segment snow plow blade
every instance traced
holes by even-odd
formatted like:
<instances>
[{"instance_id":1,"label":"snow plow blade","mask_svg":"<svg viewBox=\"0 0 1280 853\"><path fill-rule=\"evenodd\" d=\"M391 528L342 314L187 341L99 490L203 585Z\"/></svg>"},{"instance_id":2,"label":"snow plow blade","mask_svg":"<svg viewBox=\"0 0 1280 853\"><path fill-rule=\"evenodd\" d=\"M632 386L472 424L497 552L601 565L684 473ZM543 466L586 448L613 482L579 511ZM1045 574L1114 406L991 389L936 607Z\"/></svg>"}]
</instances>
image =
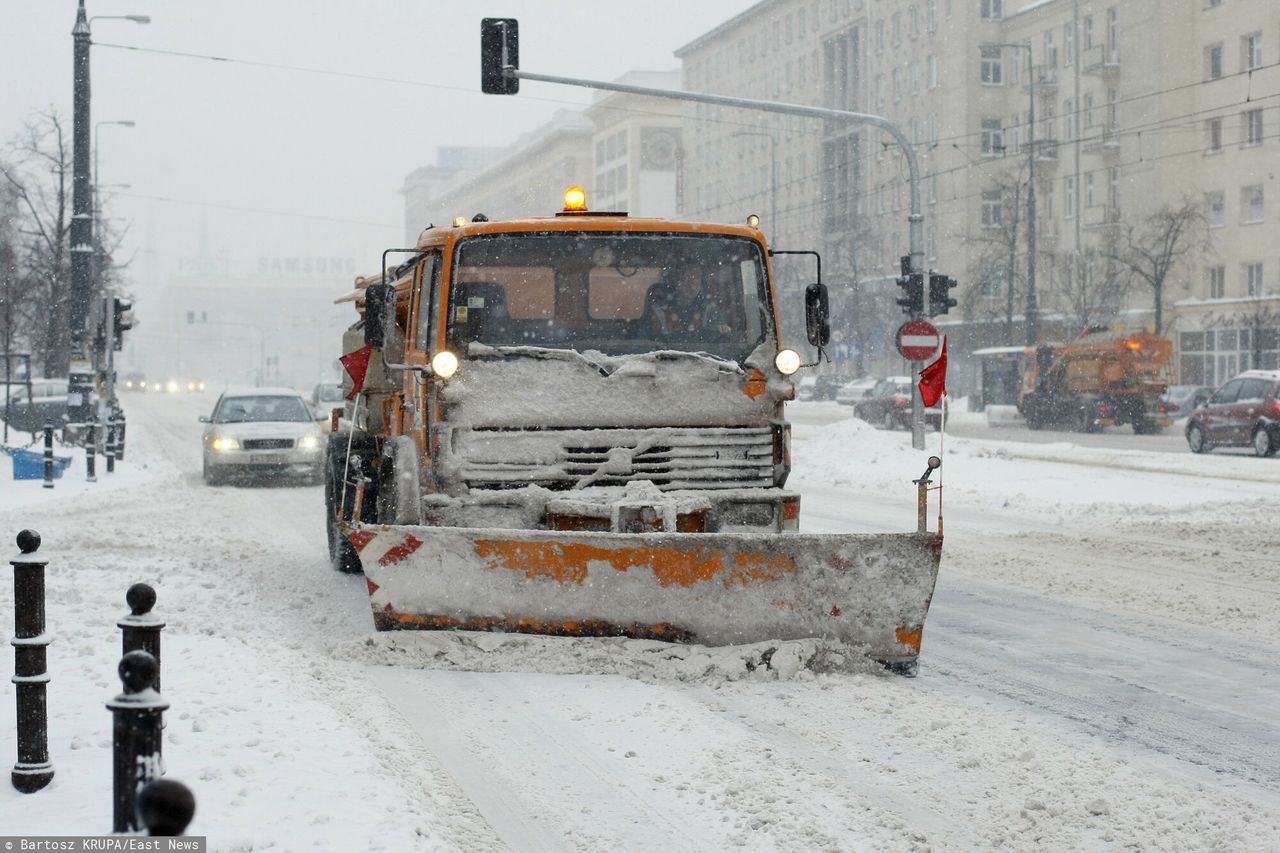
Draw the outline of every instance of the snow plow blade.
<instances>
[{"instance_id":1,"label":"snow plow blade","mask_svg":"<svg viewBox=\"0 0 1280 853\"><path fill-rule=\"evenodd\" d=\"M932 534L854 534L596 533L415 526L360 525L347 528L348 537L361 557L377 630L447 629L518 632L557 635L627 636L720 645L819 637L866 647L868 656L895 665L915 662L938 571L943 537Z\"/></svg>"}]
</instances>

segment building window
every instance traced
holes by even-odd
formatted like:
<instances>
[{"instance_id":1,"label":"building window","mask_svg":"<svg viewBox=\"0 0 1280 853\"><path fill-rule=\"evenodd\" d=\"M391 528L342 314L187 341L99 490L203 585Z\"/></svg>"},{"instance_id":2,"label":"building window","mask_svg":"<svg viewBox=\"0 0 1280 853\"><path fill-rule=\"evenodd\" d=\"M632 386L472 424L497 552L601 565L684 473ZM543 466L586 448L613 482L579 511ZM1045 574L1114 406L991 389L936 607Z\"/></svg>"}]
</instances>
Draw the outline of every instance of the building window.
<instances>
[{"instance_id":1,"label":"building window","mask_svg":"<svg viewBox=\"0 0 1280 853\"><path fill-rule=\"evenodd\" d=\"M920 23L918 6L914 4L909 8L910 34L912 38L917 38L920 33Z\"/></svg>"},{"instance_id":2,"label":"building window","mask_svg":"<svg viewBox=\"0 0 1280 853\"><path fill-rule=\"evenodd\" d=\"M1243 114L1244 124L1243 145L1260 145L1263 140L1263 119L1262 108L1247 111Z\"/></svg>"},{"instance_id":3,"label":"building window","mask_svg":"<svg viewBox=\"0 0 1280 853\"><path fill-rule=\"evenodd\" d=\"M1084 204L1086 208L1091 208L1095 206L1095 198L1094 189L1095 185L1093 172L1088 172L1085 174L1084 193Z\"/></svg>"},{"instance_id":4,"label":"building window","mask_svg":"<svg viewBox=\"0 0 1280 853\"><path fill-rule=\"evenodd\" d=\"M1045 30L1043 38L1044 48L1043 54L1044 60L1044 64L1047 69L1056 69L1058 64L1057 59L1057 49L1054 42L1054 30Z\"/></svg>"},{"instance_id":5,"label":"building window","mask_svg":"<svg viewBox=\"0 0 1280 853\"><path fill-rule=\"evenodd\" d=\"M932 33L936 31L938 26L937 7L937 0L926 0L926 27L928 32Z\"/></svg>"},{"instance_id":6,"label":"building window","mask_svg":"<svg viewBox=\"0 0 1280 853\"><path fill-rule=\"evenodd\" d=\"M1205 49L1206 67L1206 79L1213 80L1221 78L1223 74L1223 45L1220 43L1215 45L1210 46Z\"/></svg>"},{"instance_id":7,"label":"building window","mask_svg":"<svg viewBox=\"0 0 1280 853\"><path fill-rule=\"evenodd\" d=\"M1087 15L1082 19L1083 29L1084 49L1088 50L1094 46L1094 36L1093 19L1092 15Z\"/></svg>"},{"instance_id":8,"label":"building window","mask_svg":"<svg viewBox=\"0 0 1280 853\"><path fill-rule=\"evenodd\" d=\"M1063 215L1065 219L1073 219L1075 215L1076 193L1076 182L1074 176L1067 176L1064 181L1064 208Z\"/></svg>"},{"instance_id":9,"label":"building window","mask_svg":"<svg viewBox=\"0 0 1280 853\"><path fill-rule=\"evenodd\" d=\"M983 117L981 124L982 155L988 157L996 157L1004 154L1004 140L1001 120L997 117Z\"/></svg>"},{"instance_id":10,"label":"building window","mask_svg":"<svg viewBox=\"0 0 1280 853\"><path fill-rule=\"evenodd\" d=\"M885 47L885 29L883 19L875 21L875 42L877 52L883 52Z\"/></svg>"},{"instance_id":11,"label":"building window","mask_svg":"<svg viewBox=\"0 0 1280 853\"><path fill-rule=\"evenodd\" d=\"M1083 105L1084 127L1087 132L1094 127L1093 102L1093 97L1092 93L1085 93L1083 100Z\"/></svg>"},{"instance_id":12,"label":"building window","mask_svg":"<svg viewBox=\"0 0 1280 853\"><path fill-rule=\"evenodd\" d=\"M1002 221L1002 199L1000 190L984 192L982 198L982 227L987 228L996 228L1000 226Z\"/></svg>"},{"instance_id":13,"label":"building window","mask_svg":"<svg viewBox=\"0 0 1280 853\"><path fill-rule=\"evenodd\" d=\"M1064 66L1072 66L1075 61L1075 30L1073 24L1069 23L1063 26Z\"/></svg>"},{"instance_id":14,"label":"building window","mask_svg":"<svg viewBox=\"0 0 1280 853\"><path fill-rule=\"evenodd\" d=\"M981 17L983 20L994 21L1002 19L1003 15L1003 0L981 0Z\"/></svg>"},{"instance_id":15,"label":"building window","mask_svg":"<svg viewBox=\"0 0 1280 853\"><path fill-rule=\"evenodd\" d=\"M938 64L936 55L929 55L927 59L927 88L931 90L938 86Z\"/></svg>"},{"instance_id":16,"label":"building window","mask_svg":"<svg viewBox=\"0 0 1280 853\"><path fill-rule=\"evenodd\" d=\"M1221 191L1206 192L1207 222L1209 227L1214 228L1225 227L1225 193Z\"/></svg>"},{"instance_id":17,"label":"building window","mask_svg":"<svg viewBox=\"0 0 1280 853\"><path fill-rule=\"evenodd\" d=\"M902 69L899 67L892 70L892 78L893 98L895 103L901 100L902 96Z\"/></svg>"},{"instance_id":18,"label":"building window","mask_svg":"<svg viewBox=\"0 0 1280 853\"><path fill-rule=\"evenodd\" d=\"M909 68L909 81L910 93L917 96L920 92L920 81L921 77L920 70L920 66L918 62L912 62Z\"/></svg>"},{"instance_id":19,"label":"building window","mask_svg":"<svg viewBox=\"0 0 1280 853\"><path fill-rule=\"evenodd\" d=\"M1221 152L1223 145L1223 119L1220 117L1210 119L1206 121L1207 140L1207 153L1216 153Z\"/></svg>"},{"instance_id":20,"label":"building window","mask_svg":"<svg viewBox=\"0 0 1280 853\"><path fill-rule=\"evenodd\" d=\"M1214 299L1222 299L1225 295L1225 266L1209 267L1207 271L1208 289L1209 298Z\"/></svg>"},{"instance_id":21,"label":"building window","mask_svg":"<svg viewBox=\"0 0 1280 853\"><path fill-rule=\"evenodd\" d=\"M1260 296L1263 291L1263 261L1245 263L1243 266L1243 280L1246 296Z\"/></svg>"},{"instance_id":22,"label":"building window","mask_svg":"<svg viewBox=\"0 0 1280 853\"><path fill-rule=\"evenodd\" d=\"M980 81L986 85L1002 85L1003 79L1002 50L999 46L990 45L980 47L981 62Z\"/></svg>"},{"instance_id":23,"label":"building window","mask_svg":"<svg viewBox=\"0 0 1280 853\"><path fill-rule=\"evenodd\" d=\"M1256 32L1242 37L1242 54L1243 70L1249 70L1259 68L1262 64L1262 32Z\"/></svg>"},{"instance_id":24,"label":"building window","mask_svg":"<svg viewBox=\"0 0 1280 853\"><path fill-rule=\"evenodd\" d=\"M1107 9L1107 53L1110 60L1115 61L1118 57L1118 39L1119 35L1118 26L1118 11L1117 7L1113 6Z\"/></svg>"},{"instance_id":25,"label":"building window","mask_svg":"<svg viewBox=\"0 0 1280 853\"><path fill-rule=\"evenodd\" d=\"M1077 135L1077 118L1073 108L1075 103L1070 99L1065 99L1063 105L1063 143L1074 141Z\"/></svg>"},{"instance_id":26,"label":"building window","mask_svg":"<svg viewBox=\"0 0 1280 853\"><path fill-rule=\"evenodd\" d=\"M1264 191L1262 185L1253 185L1242 188L1242 222L1246 224L1261 223L1264 219Z\"/></svg>"},{"instance_id":27,"label":"building window","mask_svg":"<svg viewBox=\"0 0 1280 853\"><path fill-rule=\"evenodd\" d=\"M1119 167L1112 166L1109 172L1109 186L1108 184L1109 198L1108 203L1113 216L1117 216L1120 208L1120 190L1121 184Z\"/></svg>"},{"instance_id":28,"label":"building window","mask_svg":"<svg viewBox=\"0 0 1280 853\"><path fill-rule=\"evenodd\" d=\"M891 19L891 24L892 42L895 47L901 44L902 38L901 13L894 13Z\"/></svg>"}]
</instances>

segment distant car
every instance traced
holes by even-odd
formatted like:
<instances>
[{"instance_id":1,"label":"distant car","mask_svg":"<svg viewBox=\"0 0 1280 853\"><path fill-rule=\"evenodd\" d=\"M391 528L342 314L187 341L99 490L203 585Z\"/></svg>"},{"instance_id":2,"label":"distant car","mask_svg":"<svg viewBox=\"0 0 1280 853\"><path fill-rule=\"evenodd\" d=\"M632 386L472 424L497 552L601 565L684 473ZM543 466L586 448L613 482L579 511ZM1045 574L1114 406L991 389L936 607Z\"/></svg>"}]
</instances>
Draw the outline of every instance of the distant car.
<instances>
[{"instance_id":1,"label":"distant car","mask_svg":"<svg viewBox=\"0 0 1280 853\"><path fill-rule=\"evenodd\" d=\"M332 409L341 406L345 401L345 395L341 382L321 382L314 387L311 394L310 405L316 418L327 417Z\"/></svg>"},{"instance_id":2,"label":"distant car","mask_svg":"<svg viewBox=\"0 0 1280 853\"><path fill-rule=\"evenodd\" d=\"M225 391L218 399L211 416L203 416L199 419L207 425L203 434L203 474L206 484L215 485L231 478L302 478L314 484L321 482L324 436L305 400L295 391L285 388L247 388Z\"/></svg>"},{"instance_id":3,"label":"distant car","mask_svg":"<svg viewBox=\"0 0 1280 853\"><path fill-rule=\"evenodd\" d=\"M880 380L874 377L864 377L845 383L839 387L834 398L837 403L845 405L854 405L867 396Z\"/></svg>"},{"instance_id":4,"label":"distant car","mask_svg":"<svg viewBox=\"0 0 1280 853\"><path fill-rule=\"evenodd\" d=\"M1257 456L1273 456L1280 447L1280 370L1249 370L1233 378L1212 394L1207 401L1188 417L1185 434L1190 450L1196 453L1204 453L1218 446L1251 446Z\"/></svg>"},{"instance_id":5,"label":"distant car","mask_svg":"<svg viewBox=\"0 0 1280 853\"><path fill-rule=\"evenodd\" d=\"M854 403L854 416L889 430L899 428L910 429L912 420L912 396L914 392L913 382L910 377L900 376L879 380L864 398ZM938 430L941 425L941 409L934 407L925 410L925 424Z\"/></svg>"},{"instance_id":6,"label":"distant car","mask_svg":"<svg viewBox=\"0 0 1280 853\"><path fill-rule=\"evenodd\" d=\"M796 399L799 401L805 401L814 399L817 378L812 376L808 376L800 379L796 384Z\"/></svg>"},{"instance_id":7,"label":"distant car","mask_svg":"<svg viewBox=\"0 0 1280 853\"><path fill-rule=\"evenodd\" d=\"M47 422L59 428L66 421L68 406L68 379L32 378L29 387L25 384L9 386L8 424L11 428L33 433L41 430ZM4 405L3 390L0 390L0 407ZM0 418L4 417L4 410L0 408Z\"/></svg>"},{"instance_id":8,"label":"distant car","mask_svg":"<svg viewBox=\"0 0 1280 853\"><path fill-rule=\"evenodd\" d=\"M1188 416L1214 393L1214 388L1205 386L1185 385L1173 385L1168 387L1160 399L1159 411L1170 418L1175 419L1180 419Z\"/></svg>"},{"instance_id":9,"label":"distant car","mask_svg":"<svg viewBox=\"0 0 1280 853\"><path fill-rule=\"evenodd\" d=\"M139 372L133 372L125 375L121 386L125 391L136 392L144 392L148 390L148 383L144 374Z\"/></svg>"}]
</instances>

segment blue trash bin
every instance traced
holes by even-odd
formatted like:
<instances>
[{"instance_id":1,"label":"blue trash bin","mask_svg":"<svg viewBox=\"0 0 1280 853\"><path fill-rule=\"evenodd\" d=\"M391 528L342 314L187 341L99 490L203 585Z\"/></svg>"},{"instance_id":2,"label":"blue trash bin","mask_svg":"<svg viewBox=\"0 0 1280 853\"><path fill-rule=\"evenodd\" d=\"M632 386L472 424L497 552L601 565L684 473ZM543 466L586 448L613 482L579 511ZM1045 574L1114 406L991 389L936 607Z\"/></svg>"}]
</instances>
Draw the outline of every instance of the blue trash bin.
<instances>
[{"instance_id":1,"label":"blue trash bin","mask_svg":"<svg viewBox=\"0 0 1280 853\"><path fill-rule=\"evenodd\" d=\"M44 464L43 453L26 450L11 448L7 450L12 460L13 476L14 480L23 480L44 479ZM72 461L70 457L54 457L53 476L57 480L70 465Z\"/></svg>"}]
</instances>

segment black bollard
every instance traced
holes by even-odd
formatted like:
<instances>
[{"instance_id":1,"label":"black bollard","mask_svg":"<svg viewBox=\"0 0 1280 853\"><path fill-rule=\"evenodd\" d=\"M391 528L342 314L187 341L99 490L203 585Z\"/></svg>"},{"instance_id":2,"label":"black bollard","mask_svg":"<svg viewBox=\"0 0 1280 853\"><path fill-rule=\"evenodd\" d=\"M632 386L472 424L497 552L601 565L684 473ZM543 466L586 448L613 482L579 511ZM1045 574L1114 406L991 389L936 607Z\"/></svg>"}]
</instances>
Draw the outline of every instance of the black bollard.
<instances>
[{"instance_id":1,"label":"black bollard","mask_svg":"<svg viewBox=\"0 0 1280 853\"><path fill-rule=\"evenodd\" d=\"M96 447L96 424L90 423L88 427L86 449L87 482L97 482L95 465Z\"/></svg>"},{"instance_id":2,"label":"black bollard","mask_svg":"<svg viewBox=\"0 0 1280 853\"><path fill-rule=\"evenodd\" d=\"M115 459L123 462L125 447L126 419L123 411L118 411L116 415L116 422L117 432L115 446Z\"/></svg>"},{"instance_id":3,"label":"black bollard","mask_svg":"<svg viewBox=\"0 0 1280 853\"><path fill-rule=\"evenodd\" d=\"M106 469L107 473L113 473L115 460L116 446L116 429L114 420L109 420L107 427L107 434L106 445L104 449L104 453L106 461Z\"/></svg>"},{"instance_id":4,"label":"black bollard","mask_svg":"<svg viewBox=\"0 0 1280 853\"><path fill-rule=\"evenodd\" d=\"M146 784L138 793L137 808L139 817L149 836L181 836L194 816L195 800L192 792L180 782L166 779L157 779Z\"/></svg>"},{"instance_id":5,"label":"black bollard","mask_svg":"<svg viewBox=\"0 0 1280 853\"><path fill-rule=\"evenodd\" d=\"M170 705L153 687L157 671L155 659L145 651L131 651L122 658L118 669L125 691L106 704L113 714L113 833L137 831L142 828L136 811L136 800L139 787L163 775L161 716Z\"/></svg>"},{"instance_id":6,"label":"black bollard","mask_svg":"<svg viewBox=\"0 0 1280 853\"><path fill-rule=\"evenodd\" d=\"M49 489L54 488L53 477L54 462L53 451L53 426L47 423L44 428L44 454L43 458L44 466L44 477L43 488Z\"/></svg>"},{"instance_id":7,"label":"black bollard","mask_svg":"<svg viewBox=\"0 0 1280 853\"><path fill-rule=\"evenodd\" d=\"M137 583L130 587L126 594L126 600L131 612L119 620L117 624L122 630L122 655L137 650L148 652L156 661L156 673L153 687L157 692L161 692L161 646L160 633L166 623L151 612L156 600L156 592L149 584Z\"/></svg>"},{"instance_id":8,"label":"black bollard","mask_svg":"<svg viewBox=\"0 0 1280 853\"><path fill-rule=\"evenodd\" d=\"M16 536L20 554L10 561L14 571L15 630L11 643L15 648L15 667L17 739L18 758L11 775L12 784L20 792L31 793L41 789L51 781L54 771L49 760L46 689L48 682L46 648L51 641L45 632L45 595L44 572L47 561L39 553L41 538L34 530L23 530Z\"/></svg>"}]
</instances>

